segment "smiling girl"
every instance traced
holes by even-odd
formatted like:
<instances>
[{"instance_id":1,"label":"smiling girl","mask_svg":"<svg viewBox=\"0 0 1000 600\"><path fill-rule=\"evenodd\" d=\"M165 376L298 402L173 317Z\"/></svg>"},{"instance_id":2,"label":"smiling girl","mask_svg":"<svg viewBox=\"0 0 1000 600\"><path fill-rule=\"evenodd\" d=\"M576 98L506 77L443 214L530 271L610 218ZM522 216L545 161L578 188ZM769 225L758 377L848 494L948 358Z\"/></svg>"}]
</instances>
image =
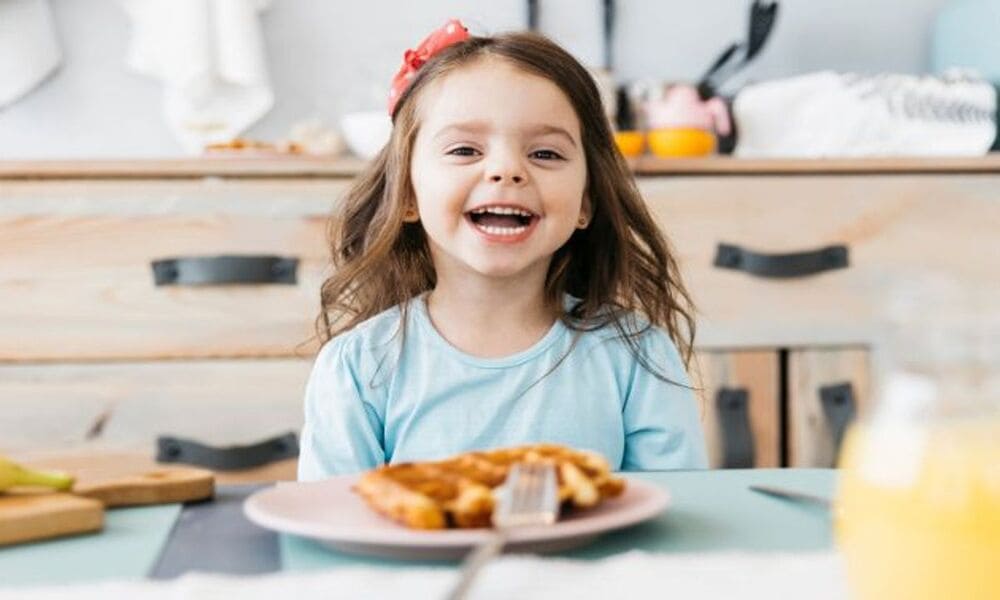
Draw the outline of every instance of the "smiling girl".
<instances>
[{"instance_id":1,"label":"smiling girl","mask_svg":"<svg viewBox=\"0 0 1000 600\"><path fill-rule=\"evenodd\" d=\"M544 441L599 452L618 470L704 468L706 461L697 405L685 370L694 336L691 308L668 245L652 219L614 142L593 80L577 61L548 39L530 33L471 38L454 19L406 54L390 95L391 139L350 191L331 223L334 274L323 284L319 329L324 341L306 391L299 474L305 480L361 471L391 462L438 459L464 451Z\"/></svg>"}]
</instances>

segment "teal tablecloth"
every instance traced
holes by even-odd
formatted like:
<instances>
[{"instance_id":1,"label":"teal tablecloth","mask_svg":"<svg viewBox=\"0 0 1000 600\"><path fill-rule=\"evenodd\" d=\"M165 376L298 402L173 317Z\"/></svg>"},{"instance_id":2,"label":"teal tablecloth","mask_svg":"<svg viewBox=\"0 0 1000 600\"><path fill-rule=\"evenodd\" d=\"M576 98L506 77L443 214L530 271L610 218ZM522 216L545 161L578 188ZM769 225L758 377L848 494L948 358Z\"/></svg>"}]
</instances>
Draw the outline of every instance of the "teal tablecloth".
<instances>
[{"instance_id":1,"label":"teal tablecloth","mask_svg":"<svg viewBox=\"0 0 1000 600\"><path fill-rule=\"evenodd\" d=\"M829 514L821 507L767 497L746 489L751 483L780 486L830 497L835 483L835 470L770 469L647 473L627 475L662 485L669 490L672 500L669 510L656 520L604 536L590 546L563 554L570 558L596 559L635 549L653 552L694 552L732 550L763 551L823 550L832 547ZM148 573L168 536L180 507L170 506L108 511L104 533L0 549L0 585L69 583L109 578L142 578ZM282 535L280 541L281 560L284 571L299 571L348 565L412 566L417 563L354 557L334 552L311 540ZM450 569L455 563L432 563Z\"/></svg>"},{"instance_id":2,"label":"teal tablecloth","mask_svg":"<svg viewBox=\"0 0 1000 600\"><path fill-rule=\"evenodd\" d=\"M147 573L156 559L180 511L180 504L119 509L106 511L104 529L97 533L0 548L0 586L17 585L48 585L124 577L141 578Z\"/></svg>"}]
</instances>

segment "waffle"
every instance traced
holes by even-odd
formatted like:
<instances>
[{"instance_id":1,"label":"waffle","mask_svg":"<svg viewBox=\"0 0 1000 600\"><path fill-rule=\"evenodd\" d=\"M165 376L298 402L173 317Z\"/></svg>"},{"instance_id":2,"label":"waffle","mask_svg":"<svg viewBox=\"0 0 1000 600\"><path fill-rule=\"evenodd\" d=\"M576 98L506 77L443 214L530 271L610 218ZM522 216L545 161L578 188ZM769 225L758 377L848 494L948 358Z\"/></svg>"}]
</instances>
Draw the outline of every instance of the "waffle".
<instances>
[{"instance_id":1,"label":"waffle","mask_svg":"<svg viewBox=\"0 0 1000 600\"><path fill-rule=\"evenodd\" d=\"M563 509L583 509L597 506L603 499L620 495L626 486L623 479L612 476L608 462L598 454L549 444L464 453L442 461L402 463L382 466L362 475L353 488L374 510L411 528L428 529L489 527L495 502L493 489L502 484L511 466L516 463L550 462L556 465L559 498Z\"/></svg>"}]
</instances>

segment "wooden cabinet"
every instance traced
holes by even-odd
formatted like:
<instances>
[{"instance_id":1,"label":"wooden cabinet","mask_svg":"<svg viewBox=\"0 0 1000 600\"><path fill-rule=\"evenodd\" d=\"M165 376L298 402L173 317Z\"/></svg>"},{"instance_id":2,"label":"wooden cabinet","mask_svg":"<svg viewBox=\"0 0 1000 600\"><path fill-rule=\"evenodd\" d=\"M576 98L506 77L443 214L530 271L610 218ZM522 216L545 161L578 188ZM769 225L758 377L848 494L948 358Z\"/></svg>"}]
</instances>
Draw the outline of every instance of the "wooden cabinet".
<instances>
[{"instance_id":1,"label":"wooden cabinet","mask_svg":"<svg viewBox=\"0 0 1000 600\"><path fill-rule=\"evenodd\" d=\"M710 467L777 467L781 465L780 367L778 353L770 351L699 352L691 378L698 389L703 411L703 427L708 448Z\"/></svg>"},{"instance_id":2,"label":"wooden cabinet","mask_svg":"<svg viewBox=\"0 0 1000 600\"><path fill-rule=\"evenodd\" d=\"M835 467L840 442L847 425L855 419L867 415L872 395L870 380L870 352L863 348L793 350L788 353L788 392L786 400L788 423L786 433L788 440L788 466L801 467Z\"/></svg>"},{"instance_id":3,"label":"wooden cabinet","mask_svg":"<svg viewBox=\"0 0 1000 600\"><path fill-rule=\"evenodd\" d=\"M884 322L890 294L917 276L942 276L972 287L995 279L1000 267L996 238L1000 227L1000 173L901 174L739 174L723 177L689 175L645 177L640 180L641 191L678 254L684 278L699 308L698 342L702 347L787 348L874 344L877 327ZM721 264L720 245L776 266L804 253L824 249L842 250L844 261L826 265L816 258L816 274L796 276L760 276L746 270L746 266Z\"/></svg>"},{"instance_id":4,"label":"wooden cabinet","mask_svg":"<svg viewBox=\"0 0 1000 600\"><path fill-rule=\"evenodd\" d=\"M0 365L0 433L0 453L30 450L94 446L152 451L156 436L166 434L208 441L220 445L239 445L301 428L303 391L312 361L302 359L188 360L82 363L32 363Z\"/></svg>"},{"instance_id":5,"label":"wooden cabinet","mask_svg":"<svg viewBox=\"0 0 1000 600\"><path fill-rule=\"evenodd\" d=\"M749 352L769 356L778 365L773 397L762 403L760 390L749 394L750 421L755 434L766 435L759 412L772 405L777 416L765 421L777 424L765 448L779 447L777 465L824 468L834 465L840 436L850 419L866 414L872 394L870 364L894 296L919 278L946 278L970 289L995 280L1000 266L995 240L1000 224L1000 156L966 161L818 161L811 170L801 162L716 163L703 169L657 164L671 172L649 172L638 180L644 197L677 253L683 277L697 306L698 332L696 343L704 356L712 356L721 381L707 386L703 401L709 412L720 406L719 389L738 389L747 375L732 375L735 363L752 364ZM706 414L705 428L713 466L726 466L726 444L717 415ZM771 380L773 367L756 365L752 381ZM738 405L740 395L727 396ZM765 465L755 456L754 466Z\"/></svg>"},{"instance_id":6,"label":"wooden cabinet","mask_svg":"<svg viewBox=\"0 0 1000 600\"><path fill-rule=\"evenodd\" d=\"M843 433L854 420L867 414L871 406L870 350L860 347L782 350L719 350L699 352L692 374L702 407L702 419L711 468L781 467L835 467Z\"/></svg>"},{"instance_id":7,"label":"wooden cabinet","mask_svg":"<svg viewBox=\"0 0 1000 600\"><path fill-rule=\"evenodd\" d=\"M247 357L307 355L315 349L311 319L318 312L318 290L327 267L325 225L333 203L348 181L201 179L178 180L16 181L0 182L0 361L152 360L170 358ZM171 258L198 259L220 255L286 258L296 262L294 283L266 285L166 285L154 281L153 262Z\"/></svg>"},{"instance_id":8,"label":"wooden cabinet","mask_svg":"<svg viewBox=\"0 0 1000 600\"><path fill-rule=\"evenodd\" d=\"M300 426L302 389L316 344L312 322L319 308L318 289L327 269L326 219L360 165L306 160L192 160L107 163L0 163L0 454L53 446L89 449L98 444L150 450L155 434L174 433L221 445L249 442ZM875 161L635 161L639 187L677 254L684 279L698 307L697 368L693 376L702 400L706 436L713 466L830 466L845 416L865 413L870 402L869 359L890 293L915 276L944 275L971 287L995 278L1000 269L995 239L1000 227L1000 158ZM157 285L151 263L169 258L209 258L223 255L282 257L295 260L295 283L209 286Z\"/></svg>"},{"instance_id":9,"label":"wooden cabinet","mask_svg":"<svg viewBox=\"0 0 1000 600\"><path fill-rule=\"evenodd\" d=\"M337 197L349 184L349 179L166 177L133 179L124 173L101 178L0 179L0 455L55 448L153 451L157 435L188 437L218 446L248 444L301 427L303 390L317 345L312 322L319 310L319 288L327 269L326 222ZM221 255L283 258L295 262L294 276L273 284L165 285L154 276L153 263L167 259L210 260Z\"/></svg>"}]
</instances>

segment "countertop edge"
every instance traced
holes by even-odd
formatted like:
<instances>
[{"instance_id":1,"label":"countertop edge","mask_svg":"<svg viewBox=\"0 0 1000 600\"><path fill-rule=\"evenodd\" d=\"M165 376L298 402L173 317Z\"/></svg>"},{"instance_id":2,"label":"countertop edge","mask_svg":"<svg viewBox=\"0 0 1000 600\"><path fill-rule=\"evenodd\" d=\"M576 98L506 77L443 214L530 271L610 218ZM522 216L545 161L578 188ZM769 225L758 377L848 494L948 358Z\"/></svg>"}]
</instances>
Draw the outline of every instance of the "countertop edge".
<instances>
[{"instance_id":1,"label":"countertop edge","mask_svg":"<svg viewBox=\"0 0 1000 600\"><path fill-rule=\"evenodd\" d=\"M43 179L140 179L221 177L226 178L350 178L361 172L368 162L350 157L331 158L258 156L254 157L231 157L65 160L0 160L0 180ZM747 159L724 157L670 159L648 156L626 159L630 167L637 176L681 176L772 175L793 174L802 175L881 174L1000 173L1000 153L977 157L901 157L802 159Z\"/></svg>"}]
</instances>

